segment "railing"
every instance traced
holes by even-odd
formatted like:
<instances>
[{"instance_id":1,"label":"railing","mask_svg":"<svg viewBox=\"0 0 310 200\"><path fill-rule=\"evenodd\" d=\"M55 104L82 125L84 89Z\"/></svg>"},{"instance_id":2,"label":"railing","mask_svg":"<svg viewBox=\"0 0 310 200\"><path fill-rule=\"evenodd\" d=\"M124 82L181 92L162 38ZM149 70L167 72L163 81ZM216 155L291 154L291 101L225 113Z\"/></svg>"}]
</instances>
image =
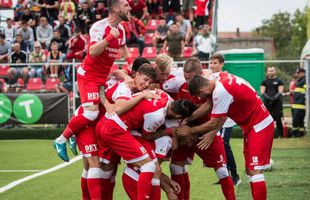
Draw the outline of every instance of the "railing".
<instances>
[{"instance_id":1,"label":"railing","mask_svg":"<svg viewBox=\"0 0 310 200\"><path fill-rule=\"evenodd\" d=\"M253 61L225 61L225 65L236 64L244 65L251 64L263 64L263 67L276 66L277 76L284 81L285 85L285 93L289 93L289 82L291 81L291 77L299 66L304 66L306 70L307 86L308 87L306 95L306 100L307 98L306 105L306 120L307 124L310 124L309 115L309 91L310 93L309 86L310 74L309 70L310 62L309 60L257 60ZM75 99L78 98L78 89L74 83L76 82L76 70L77 66L82 63L73 61L69 63L57 63L57 65L66 66L70 66L72 70L72 76L73 96L72 107L74 111L76 108ZM6 63L8 64L2 63L0 65L19 66L41 66L43 65L48 66L53 63L22 63L16 64ZM289 95L285 95L283 103L285 107L290 107ZM114 62L120 67L126 62L121 61ZM184 65L185 61L174 62L179 66ZM209 61L203 61L202 64L209 64ZM290 118L291 116L287 112L286 116ZM242 71L242 68L240 68L242 72L246 72L246 70ZM247 72L250 74L252 71ZM263 68L262 71L266 71ZM250 81L252 80L247 80Z\"/></svg>"}]
</instances>

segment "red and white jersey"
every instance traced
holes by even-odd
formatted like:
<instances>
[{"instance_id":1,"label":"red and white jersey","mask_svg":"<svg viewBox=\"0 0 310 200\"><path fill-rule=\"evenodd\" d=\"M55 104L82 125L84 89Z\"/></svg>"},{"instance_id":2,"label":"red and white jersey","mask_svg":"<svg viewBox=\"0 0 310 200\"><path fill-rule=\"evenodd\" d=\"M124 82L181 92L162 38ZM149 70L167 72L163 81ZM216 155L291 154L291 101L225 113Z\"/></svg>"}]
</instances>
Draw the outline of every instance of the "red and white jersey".
<instances>
[{"instance_id":1,"label":"red and white jersey","mask_svg":"<svg viewBox=\"0 0 310 200\"><path fill-rule=\"evenodd\" d=\"M177 98L188 99L192 100L194 103L199 104L200 104L200 102L197 97L191 96L188 89L188 84L184 77L184 73L183 68L174 68L171 72L168 78L163 84L163 90L169 93L170 94L175 94L172 96L177 96Z\"/></svg>"},{"instance_id":2,"label":"red and white jersey","mask_svg":"<svg viewBox=\"0 0 310 200\"><path fill-rule=\"evenodd\" d=\"M82 66L86 73L89 73L101 78L101 77L106 79L109 73L110 69L118 55L120 47L126 45L126 39L125 32L123 27L120 23L117 28L120 34L119 37L110 41L109 44L101 54L97 56L92 57L89 53L89 48L88 50ZM101 20L94 23L91 28L89 32L90 38L90 43L89 47L105 38L109 35L112 28L109 23L107 18Z\"/></svg>"},{"instance_id":3,"label":"red and white jersey","mask_svg":"<svg viewBox=\"0 0 310 200\"><path fill-rule=\"evenodd\" d=\"M173 101L170 96L166 93L162 91L157 91L157 93L162 98L158 99L151 99L143 100L134 107L129 111L120 116L114 115L110 116L106 115L106 117L115 121L118 125L124 129L129 130L138 130L142 129L142 134L150 134L156 132L157 128L164 124L166 116L167 108L170 102Z\"/></svg>"},{"instance_id":4,"label":"red and white jersey","mask_svg":"<svg viewBox=\"0 0 310 200\"><path fill-rule=\"evenodd\" d=\"M195 5L197 6L195 14L199 16L208 16L209 14L208 8L209 0L195 0Z\"/></svg>"},{"instance_id":5,"label":"red and white jersey","mask_svg":"<svg viewBox=\"0 0 310 200\"><path fill-rule=\"evenodd\" d=\"M273 122L272 118L262 102L260 98L252 86L248 82L241 78L225 72L220 72L218 75L218 79L215 84L215 88L212 95L213 107L211 116L216 118L217 117L223 117L228 116L233 120L246 131L252 128L254 128L256 132L263 129Z\"/></svg>"},{"instance_id":6,"label":"red and white jersey","mask_svg":"<svg viewBox=\"0 0 310 200\"><path fill-rule=\"evenodd\" d=\"M105 91L105 95L108 101L113 104L119 99L123 99L127 100L131 99L133 94L129 87L127 85L123 80L121 81L115 80L113 77L106 82L107 88Z\"/></svg>"}]
</instances>

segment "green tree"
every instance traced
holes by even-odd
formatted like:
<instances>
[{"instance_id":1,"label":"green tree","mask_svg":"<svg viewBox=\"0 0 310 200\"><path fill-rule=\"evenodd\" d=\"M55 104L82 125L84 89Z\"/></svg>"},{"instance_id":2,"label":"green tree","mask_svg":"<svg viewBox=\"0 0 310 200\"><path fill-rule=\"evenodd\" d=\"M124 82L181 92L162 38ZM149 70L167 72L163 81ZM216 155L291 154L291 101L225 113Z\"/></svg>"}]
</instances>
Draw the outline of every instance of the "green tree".
<instances>
[{"instance_id":1,"label":"green tree","mask_svg":"<svg viewBox=\"0 0 310 200\"><path fill-rule=\"evenodd\" d=\"M307 40L307 32L306 28L307 24L307 20L306 9L302 12L298 8L293 15L287 12L280 12L273 15L271 19L263 20L263 25L258 29L260 30L258 34L255 35L266 37L271 37L274 39L274 43L277 51L276 56L277 59L299 59L301 51Z\"/></svg>"}]
</instances>

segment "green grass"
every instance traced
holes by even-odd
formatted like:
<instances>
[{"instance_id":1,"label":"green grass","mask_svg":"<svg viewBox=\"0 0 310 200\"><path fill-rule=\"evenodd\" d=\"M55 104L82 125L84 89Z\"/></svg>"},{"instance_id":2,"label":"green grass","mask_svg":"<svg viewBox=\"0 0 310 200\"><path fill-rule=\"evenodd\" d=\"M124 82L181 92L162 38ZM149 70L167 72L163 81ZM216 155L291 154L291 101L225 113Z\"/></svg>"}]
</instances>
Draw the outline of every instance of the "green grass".
<instances>
[{"instance_id":1,"label":"green grass","mask_svg":"<svg viewBox=\"0 0 310 200\"><path fill-rule=\"evenodd\" d=\"M309 138L304 138L300 139L275 139L272 157L275 163L274 171L265 173L268 187L268 199L296 199L300 200L305 199L309 199L310 193L310 145ZM80 161L72 165L52 173L44 175L21 184L1 194L0 195L0 200L12 200L21 199L25 200L42 199L60 199L73 200L80 199L81 194L79 184L82 167L82 162ZM61 163L51 146L51 140L0 140L0 170L34 169L38 170L42 170L50 168ZM206 199L215 200L220 200L224 199L219 185L213 185L217 180L213 169L203 168L201 160L196 156L193 165L189 166L189 170L191 178L191 196L193 200L202 200ZM244 174L244 164L242 151L243 145L241 139L232 139L231 143L234 151L238 167L238 171L242 179L242 183L236 189L237 199L246 200L251 198L250 190L248 185L247 178ZM25 173L19 172L13 173L0 173L0 188L13 181L34 173ZM123 165L119 169L116 187L114 196L116 200L128 199L121 185L120 177ZM163 170L168 174L168 164L163 164ZM73 154L70 154L71 159Z\"/></svg>"}]
</instances>

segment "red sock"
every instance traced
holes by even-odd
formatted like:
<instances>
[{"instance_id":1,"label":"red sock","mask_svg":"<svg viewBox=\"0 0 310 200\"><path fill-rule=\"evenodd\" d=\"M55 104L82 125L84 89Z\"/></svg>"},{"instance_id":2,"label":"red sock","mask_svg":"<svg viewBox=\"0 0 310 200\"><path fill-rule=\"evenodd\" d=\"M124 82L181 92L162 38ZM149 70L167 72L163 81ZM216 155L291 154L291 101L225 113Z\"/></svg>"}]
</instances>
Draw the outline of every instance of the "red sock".
<instances>
[{"instance_id":1,"label":"red sock","mask_svg":"<svg viewBox=\"0 0 310 200\"><path fill-rule=\"evenodd\" d=\"M99 168L89 168L88 172L88 176L87 181L88 186L91 198L92 199L103 199L102 193L103 187L102 170Z\"/></svg>"},{"instance_id":2,"label":"red sock","mask_svg":"<svg viewBox=\"0 0 310 200\"><path fill-rule=\"evenodd\" d=\"M183 173L184 187L184 200L189 200L190 198L190 180L188 172L187 171L184 175Z\"/></svg>"},{"instance_id":3,"label":"red sock","mask_svg":"<svg viewBox=\"0 0 310 200\"><path fill-rule=\"evenodd\" d=\"M156 178L153 178L152 181L152 186L151 199L154 200L160 200L161 198L161 191L160 184L160 180Z\"/></svg>"},{"instance_id":4,"label":"red sock","mask_svg":"<svg viewBox=\"0 0 310 200\"><path fill-rule=\"evenodd\" d=\"M127 194L130 199L137 199L137 181L130 177L125 173L123 173L122 178L123 186Z\"/></svg>"},{"instance_id":5,"label":"red sock","mask_svg":"<svg viewBox=\"0 0 310 200\"><path fill-rule=\"evenodd\" d=\"M178 174L180 175L171 175L171 179L178 183L180 185L181 189L180 193L178 195L177 193L178 199L183 200L184 198L184 192L186 188L185 185L184 181L183 174Z\"/></svg>"},{"instance_id":6,"label":"red sock","mask_svg":"<svg viewBox=\"0 0 310 200\"><path fill-rule=\"evenodd\" d=\"M111 184L110 179L102 179L102 188L101 193L103 198L104 196L104 199L109 200L110 200L111 196Z\"/></svg>"},{"instance_id":7,"label":"red sock","mask_svg":"<svg viewBox=\"0 0 310 200\"><path fill-rule=\"evenodd\" d=\"M90 199L90 194L88 188L87 182L87 178L81 177L81 184L82 196L82 200L90 200L91 198Z\"/></svg>"},{"instance_id":8,"label":"red sock","mask_svg":"<svg viewBox=\"0 0 310 200\"><path fill-rule=\"evenodd\" d=\"M266 186L265 181L261 181L259 182L252 182L250 183L251 185L252 194L253 200L266 200L267 198L267 190Z\"/></svg>"},{"instance_id":9,"label":"red sock","mask_svg":"<svg viewBox=\"0 0 310 200\"><path fill-rule=\"evenodd\" d=\"M235 199L234 186L232 180L230 176L229 176L227 177L226 177L222 179L220 179L220 183L221 185L222 191L226 199L227 200L235 200L236 198Z\"/></svg>"},{"instance_id":10,"label":"red sock","mask_svg":"<svg viewBox=\"0 0 310 200\"><path fill-rule=\"evenodd\" d=\"M113 196L115 185L115 176L112 176L110 179L110 192L109 196L110 200L113 200Z\"/></svg>"},{"instance_id":11,"label":"red sock","mask_svg":"<svg viewBox=\"0 0 310 200\"><path fill-rule=\"evenodd\" d=\"M151 182L154 174L154 172L141 172L139 176L139 177L137 185L138 195L138 200L141 200L150 199L150 195L152 190L152 186Z\"/></svg>"}]
</instances>

